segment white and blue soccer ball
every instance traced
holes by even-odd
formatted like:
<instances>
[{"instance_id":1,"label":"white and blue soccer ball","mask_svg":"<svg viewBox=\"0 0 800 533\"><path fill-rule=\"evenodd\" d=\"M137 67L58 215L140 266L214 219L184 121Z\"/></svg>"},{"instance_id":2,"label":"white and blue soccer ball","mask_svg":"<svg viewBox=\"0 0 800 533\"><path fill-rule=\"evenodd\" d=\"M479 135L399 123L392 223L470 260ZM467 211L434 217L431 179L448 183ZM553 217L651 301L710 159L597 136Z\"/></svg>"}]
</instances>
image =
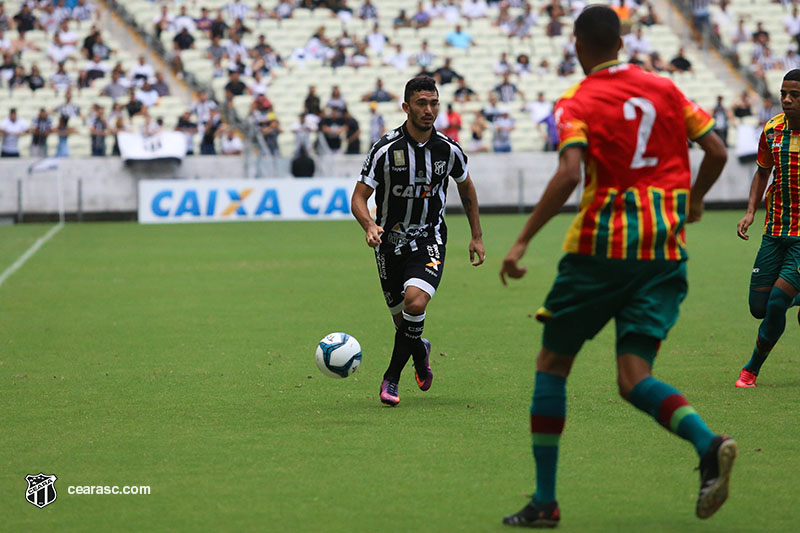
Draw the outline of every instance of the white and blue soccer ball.
<instances>
[{"instance_id":1,"label":"white and blue soccer ball","mask_svg":"<svg viewBox=\"0 0 800 533\"><path fill-rule=\"evenodd\" d=\"M325 336L319 343L316 350L316 360L319 370L328 377L335 378L347 378L357 370L361 362L362 352L359 342L352 336L341 332L336 332Z\"/></svg>"}]
</instances>

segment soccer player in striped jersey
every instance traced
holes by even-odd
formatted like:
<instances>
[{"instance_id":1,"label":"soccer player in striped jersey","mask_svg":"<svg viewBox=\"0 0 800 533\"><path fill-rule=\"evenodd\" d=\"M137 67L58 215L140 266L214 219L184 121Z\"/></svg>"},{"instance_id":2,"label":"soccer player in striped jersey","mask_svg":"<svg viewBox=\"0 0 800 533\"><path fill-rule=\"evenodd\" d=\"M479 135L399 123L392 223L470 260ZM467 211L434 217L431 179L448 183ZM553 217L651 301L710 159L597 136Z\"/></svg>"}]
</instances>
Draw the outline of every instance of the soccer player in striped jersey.
<instances>
[{"instance_id":1,"label":"soccer player in striped jersey","mask_svg":"<svg viewBox=\"0 0 800 533\"><path fill-rule=\"evenodd\" d=\"M417 384L422 391L430 389L433 379L429 358L431 347L429 340L421 338L428 303L438 288L444 269L447 228L444 219L447 190L450 176L455 181L472 233L469 245L470 260L475 267L483 263L485 255L479 218L477 196L468 169L468 159L459 144L432 127L440 106L438 92L433 78L421 76L412 79L406 84L402 106L408 117L404 124L383 136L371 149L365 161L352 197L352 212L366 233L366 243L374 249L383 293L396 327L392 356L381 385L380 400L391 407L399 403L398 385L401 373L409 358L413 358ZM376 192L377 220L372 220L366 201Z\"/></svg>"},{"instance_id":2,"label":"soccer player in striped jersey","mask_svg":"<svg viewBox=\"0 0 800 533\"><path fill-rule=\"evenodd\" d=\"M800 303L800 187L800 69L790 70L784 77L780 94L783 111L767 122L760 137L757 159L758 166L752 182L747 210L737 227L738 237L749 240L747 233L766 189L766 217L761 246L757 255L751 276L749 299L750 312L755 318L762 319L751 358L740 372L736 387L755 387L758 374L767 357L785 329L786 313L789 307ZM767 190L770 174L775 177Z\"/></svg>"},{"instance_id":3,"label":"soccer player in striped jersey","mask_svg":"<svg viewBox=\"0 0 800 533\"><path fill-rule=\"evenodd\" d=\"M575 22L576 52L587 78L561 96L555 111L560 143L559 166L500 269L501 279L522 277L527 269L519 265L531 238L561 209L581 179L581 161L585 166L585 188L579 211L568 232L556 280L536 318L544 323L542 348L538 356L530 418L537 489L531 501L517 513L506 516L502 522L511 526L554 527L560 518L555 489L559 442L566 416L566 380L576 356L585 340L593 338L611 319L615 319L617 379L620 396L693 445L700 459L700 489L695 512L700 519L710 517L727 498L730 472L737 453L736 443L730 438L712 433L681 392L652 376L652 366L660 344L674 323L687 289L684 223L701 220L704 196L720 174L727 156L722 140L713 132L714 120L683 95L671 81L616 60L621 46L619 17L609 7L597 5L585 9ZM694 187L691 183L687 138L695 141L705 152Z\"/></svg>"}]
</instances>

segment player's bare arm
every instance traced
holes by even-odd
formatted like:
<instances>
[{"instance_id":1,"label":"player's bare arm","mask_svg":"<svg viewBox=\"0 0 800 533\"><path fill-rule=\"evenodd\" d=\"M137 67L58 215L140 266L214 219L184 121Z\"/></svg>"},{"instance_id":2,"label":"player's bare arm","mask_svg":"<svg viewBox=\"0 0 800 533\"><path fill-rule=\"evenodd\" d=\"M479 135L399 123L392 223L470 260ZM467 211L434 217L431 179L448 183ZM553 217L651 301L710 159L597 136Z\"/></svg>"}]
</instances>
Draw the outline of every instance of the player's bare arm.
<instances>
[{"instance_id":1,"label":"player's bare arm","mask_svg":"<svg viewBox=\"0 0 800 533\"><path fill-rule=\"evenodd\" d=\"M706 194L719 177L727 160L727 151L722 139L712 130L696 142L704 150L705 154L699 168L697 177L691 191L691 199L686 222L691 223L700 221L704 209L703 200Z\"/></svg>"},{"instance_id":2,"label":"player's bare arm","mask_svg":"<svg viewBox=\"0 0 800 533\"><path fill-rule=\"evenodd\" d=\"M351 200L351 212L362 227L366 233L365 238L367 244L373 248L381 244L381 235L384 231L382 227L378 226L371 217L367 205L367 201L373 192L373 189L364 183L358 182L354 190Z\"/></svg>"},{"instance_id":3,"label":"player's bare arm","mask_svg":"<svg viewBox=\"0 0 800 533\"><path fill-rule=\"evenodd\" d=\"M474 185L469 174L466 179L457 185L462 204L470 226L471 232L471 240L469 246L470 260L473 266L478 266L484 263L485 257L485 248L482 239L482 231L480 223L477 196Z\"/></svg>"},{"instance_id":4,"label":"player's bare arm","mask_svg":"<svg viewBox=\"0 0 800 533\"><path fill-rule=\"evenodd\" d=\"M737 224L737 235L744 240L749 240L748 229L752 225L758 206L761 202L768 183L772 169L759 166L755 172L751 186L746 214Z\"/></svg>"},{"instance_id":5,"label":"player's bare arm","mask_svg":"<svg viewBox=\"0 0 800 533\"><path fill-rule=\"evenodd\" d=\"M525 253L529 242L544 225L559 212L581 180L581 164L585 149L579 145L565 148L559 158L559 166L547 186L538 204L531 214L518 238L509 251L502 264L500 272L501 281L507 285L506 276L516 279L521 278L527 271L526 267L521 267L518 263Z\"/></svg>"}]
</instances>

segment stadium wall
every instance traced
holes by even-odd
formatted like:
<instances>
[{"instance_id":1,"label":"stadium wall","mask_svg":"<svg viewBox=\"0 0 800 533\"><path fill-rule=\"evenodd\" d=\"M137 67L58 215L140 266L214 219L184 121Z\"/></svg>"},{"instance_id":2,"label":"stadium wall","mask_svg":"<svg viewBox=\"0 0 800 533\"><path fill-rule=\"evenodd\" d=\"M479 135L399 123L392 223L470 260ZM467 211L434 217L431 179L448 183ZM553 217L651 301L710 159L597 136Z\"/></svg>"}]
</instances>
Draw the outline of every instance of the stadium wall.
<instances>
[{"instance_id":1,"label":"stadium wall","mask_svg":"<svg viewBox=\"0 0 800 533\"><path fill-rule=\"evenodd\" d=\"M264 176L273 176L289 165L286 160L265 160L259 166L243 159L221 156L197 156L186 158L182 164L149 162L126 165L118 158L73 158L61 160L59 168L33 173L28 172L35 159L3 160L0 164L0 215L7 218L34 220L58 213L57 180L61 179L65 212L73 218L80 211L89 218L132 218L137 209L137 182L143 179L212 179L254 177L257 168L272 170L264 172ZM531 153L527 154L475 154L470 159L470 169L482 207L509 210L523 209L537 203L558 162L554 153ZM743 204L748 197L754 164L730 159L718 183L709 192L708 201L719 204ZM324 170L326 176L352 178L358 175L364 156L335 155L318 161L317 168ZM694 172L702 159L702 151L692 151L691 158ZM458 195L451 189L447 206L460 206ZM569 203L575 205L579 197L578 190Z\"/></svg>"}]
</instances>

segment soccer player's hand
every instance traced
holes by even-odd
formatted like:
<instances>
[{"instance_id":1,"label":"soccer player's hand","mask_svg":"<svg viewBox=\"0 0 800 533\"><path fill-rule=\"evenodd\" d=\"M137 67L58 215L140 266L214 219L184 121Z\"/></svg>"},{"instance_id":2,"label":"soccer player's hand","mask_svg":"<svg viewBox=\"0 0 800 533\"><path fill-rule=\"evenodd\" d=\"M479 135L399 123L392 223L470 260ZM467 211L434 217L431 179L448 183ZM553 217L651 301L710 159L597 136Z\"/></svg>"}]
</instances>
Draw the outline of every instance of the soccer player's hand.
<instances>
[{"instance_id":1,"label":"soccer player's hand","mask_svg":"<svg viewBox=\"0 0 800 533\"><path fill-rule=\"evenodd\" d=\"M473 266L478 266L484 263L485 257L485 250L482 238L478 237L472 239L469 245L470 261Z\"/></svg>"},{"instance_id":2,"label":"soccer player's hand","mask_svg":"<svg viewBox=\"0 0 800 533\"><path fill-rule=\"evenodd\" d=\"M689 210L687 218L687 223L692 223L700 221L703 215L704 207L702 200L696 202L694 201L690 202Z\"/></svg>"},{"instance_id":3,"label":"soccer player's hand","mask_svg":"<svg viewBox=\"0 0 800 533\"><path fill-rule=\"evenodd\" d=\"M737 224L737 234L741 239L745 240L749 240L749 235L747 235L748 228L751 226L754 220L754 216L748 212Z\"/></svg>"},{"instance_id":4,"label":"soccer player's hand","mask_svg":"<svg viewBox=\"0 0 800 533\"><path fill-rule=\"evenodd\" d=\"M518 262L524 254L526 249L526 245L515 243L509 251L502 264L500 272L501 281L505 285L507 285L506 276L514 279L518 279L524 276L527 271L527 268L519 266Z\"/></svg>"},{"instance_id":5,"label":"soccer player's hand","mask_svg":"<svg viewBox=\"0 0 800 533\"><path fill-rule=\"evenodd\" d=\"M366 232L366 242L370 247L374 248L382 243L381 236L384 232L383 228L376 225L372 225Z\"/></svg>"}]
</instances>

